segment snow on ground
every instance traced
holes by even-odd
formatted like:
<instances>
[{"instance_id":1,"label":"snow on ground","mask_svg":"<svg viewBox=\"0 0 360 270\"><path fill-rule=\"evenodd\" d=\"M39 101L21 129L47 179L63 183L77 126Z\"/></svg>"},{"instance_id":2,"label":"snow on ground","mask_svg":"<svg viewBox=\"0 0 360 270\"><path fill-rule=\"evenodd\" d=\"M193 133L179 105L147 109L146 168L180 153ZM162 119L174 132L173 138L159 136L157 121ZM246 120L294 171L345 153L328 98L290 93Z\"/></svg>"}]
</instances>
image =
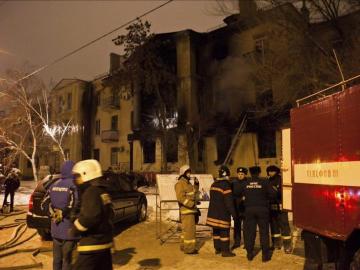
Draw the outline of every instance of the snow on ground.
<instances>
[{"instance_id":1,"label":"snow on ground","mask_svg":"<svg viewBox=\"0 0 360 270\"><path fill-rule=\"evenodd\" d=\"M26 181L22 182L21 181L21 186L19 188L15 193L14 200L14 204L15 206L24 205L28 205L31 193L32 193L35 187L36 183L37 182L31 181ZM3 202L4 198L4 191L2 190L0 194L0 203L1 203L0 207L2 207ZM10 194L7 199L8 203L10 203Z\"/></svg>"}]
</instances>

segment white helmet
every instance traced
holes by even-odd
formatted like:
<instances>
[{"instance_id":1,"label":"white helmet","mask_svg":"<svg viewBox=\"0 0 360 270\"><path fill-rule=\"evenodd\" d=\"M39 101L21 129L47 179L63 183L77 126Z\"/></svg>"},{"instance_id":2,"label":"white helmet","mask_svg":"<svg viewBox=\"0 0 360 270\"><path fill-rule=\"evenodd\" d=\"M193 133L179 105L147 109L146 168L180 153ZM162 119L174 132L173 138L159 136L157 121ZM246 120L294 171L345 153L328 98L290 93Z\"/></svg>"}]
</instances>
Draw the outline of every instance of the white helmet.
<instances>
[{"instance_id":1,"label":"white helmet","mask_svg":"<svg viewBox=\"0 0 360 270\"><path fill-rule=\"evenodd\" d=\"M83 181L85 182L98 178L102 176L102 169L100 164L97 160L93 159L88 159L90 160L85 160L77 162L74 166L72 170L73 174L80 174L82 178Z\"/></svg>"},{"instance_id":2,"label":"white helmet","mask_svg":"<svg viewBox=\"0 0 360 270\"><path fill-rule=\"evenodd\" d=\"M180 176L185 174L186 171L190 170L190 166L188 165L183 165L181 168L180 166L179 173Z\"/></svg>"}]
</instances>

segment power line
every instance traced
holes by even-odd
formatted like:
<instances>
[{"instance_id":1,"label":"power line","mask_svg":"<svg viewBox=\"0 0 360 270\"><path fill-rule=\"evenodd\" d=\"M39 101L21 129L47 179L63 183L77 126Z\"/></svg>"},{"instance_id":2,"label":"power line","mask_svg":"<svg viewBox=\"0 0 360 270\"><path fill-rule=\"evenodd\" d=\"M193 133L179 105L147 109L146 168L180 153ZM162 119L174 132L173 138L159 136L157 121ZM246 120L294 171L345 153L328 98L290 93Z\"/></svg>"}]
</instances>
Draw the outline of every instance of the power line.
<instances>
[{"instance_id":1,"label":"power line","mask_svg":"<svg viewBox=\"0 0 360 270\"><path fill-rule=\"evenodd\" d=\"M153 12L154 12L159 9L174 1L175 0L168 0L168 1L150 10L131 20L116 28L105 34L104 34L97 38L91 41L72 51L59 58L56 59L48 64L45 65L37 69L31 73L23 77L16 82L16 84L22 81L23 80L28 78L55 64L69 57L83 49L104 38L123 28L139 19L148 15Z\"/></svg>"}]
</instances>

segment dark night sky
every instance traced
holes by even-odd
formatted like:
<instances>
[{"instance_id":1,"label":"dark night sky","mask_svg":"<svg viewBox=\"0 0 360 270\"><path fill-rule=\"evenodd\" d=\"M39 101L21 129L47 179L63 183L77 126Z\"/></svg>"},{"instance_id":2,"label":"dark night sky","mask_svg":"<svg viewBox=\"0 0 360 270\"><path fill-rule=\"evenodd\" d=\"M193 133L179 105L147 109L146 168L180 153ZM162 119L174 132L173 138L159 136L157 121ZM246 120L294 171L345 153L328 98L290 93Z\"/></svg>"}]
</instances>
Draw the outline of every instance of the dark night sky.
<instances>
[{"instance_id":1,"label":"dark night sky","mask_svg":"<svg viewBox=\"0 0 360 270\"><path fill-rule=\"evenodd\" d=\"M5 69L24 66L25 61L38 66L44 65L113 29L156 6L165 1L20 1L13 1L0 1L0 77ZM200 32L206 31L210 28L220 25L224 16L214 16L212 12L216 1L178 0L171 3L146 17L152 24L152 31L157 33L177 31L185 29L193 29ZM56 81L62 78L71 78L76 77L81 79L90 80L97 75L107 72L109 65L109 52L115 52L120 53L120 48L114 45L110 40L120 34L125 33L125 29L123 29L100 41L41 73L42 78L47 82L52 78Z\"/></svg>"}]
</instances>

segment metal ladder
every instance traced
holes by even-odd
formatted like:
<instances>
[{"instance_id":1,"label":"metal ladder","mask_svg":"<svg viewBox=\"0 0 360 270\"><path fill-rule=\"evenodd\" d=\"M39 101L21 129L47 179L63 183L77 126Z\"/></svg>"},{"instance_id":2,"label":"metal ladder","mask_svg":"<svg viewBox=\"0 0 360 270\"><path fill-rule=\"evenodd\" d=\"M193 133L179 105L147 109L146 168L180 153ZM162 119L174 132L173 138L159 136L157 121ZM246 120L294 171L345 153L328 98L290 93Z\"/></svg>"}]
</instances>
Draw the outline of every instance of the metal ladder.
<instances>
[{"instance_id":1,"label":"metal ladder","mask_svg":"<svg viewBox=\"0 0 360 270\"><path fill-rule=\"evenodd\" d=\"M247 121L247 112L246 114L245 112L240 125L236 132L235 136L233 137L232 142L226 157L222 165L224 165L228 164L236 147L239 140L245 129Z\"/></svg>"}]
</instances>

